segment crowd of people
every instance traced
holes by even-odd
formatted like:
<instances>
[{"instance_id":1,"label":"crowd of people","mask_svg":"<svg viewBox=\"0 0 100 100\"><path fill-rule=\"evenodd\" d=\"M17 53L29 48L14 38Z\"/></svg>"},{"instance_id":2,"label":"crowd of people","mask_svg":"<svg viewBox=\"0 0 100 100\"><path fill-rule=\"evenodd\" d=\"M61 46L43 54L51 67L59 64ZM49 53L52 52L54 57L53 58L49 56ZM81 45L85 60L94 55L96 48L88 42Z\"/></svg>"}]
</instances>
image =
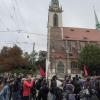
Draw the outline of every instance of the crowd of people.
<instances>
[{"instance_id":1,"label":"crowd of people","mask_svg":"<svg viewBox=\"0 0 100 100\"><path fill-rule=\"evenodd\" d=\"M15 72L15 74L7 73L5 73L0 75L0 100L100 100L100 81L98 77L98 79L94 78L89 78L91 77L85 78L86 79L79 77L77 74L76 76L72 78L70 75L66 75L64 79L58 79L56 75L53 76L51 80L47 80L45 79L47 78L38 76L39 77L34 77L34 76L29 74L25 75L20 73L18 76Z\"/></svg>"}]
</instances>

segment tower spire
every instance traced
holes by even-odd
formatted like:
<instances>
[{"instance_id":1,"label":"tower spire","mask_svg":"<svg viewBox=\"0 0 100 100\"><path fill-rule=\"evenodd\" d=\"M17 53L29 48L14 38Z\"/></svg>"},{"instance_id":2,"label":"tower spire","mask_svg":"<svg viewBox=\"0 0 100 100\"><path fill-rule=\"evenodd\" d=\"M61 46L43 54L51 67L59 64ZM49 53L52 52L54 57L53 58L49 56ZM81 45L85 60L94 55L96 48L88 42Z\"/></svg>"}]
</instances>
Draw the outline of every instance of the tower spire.
<instances>
[{"instance_id":1,"label":"tower spire","mask_svg":"<svg viewBox=\"0 0 100 100\"><path fill-rule=\"evenodd\" d=\"M57 0L52 0L51 3L52 7L54 5L59 6L59 1Z\"/></svg>"},{"instance_id":2,"label":"tower spire","mask_svg":"<svg viewBox=\"0 0 100 100\"><path fill-rule=\"evenodd\" d=\"M60 7L59 0L51 0L51 3L49 7L49 10L55 12L53 11L58 12L62 12L62 7Z\"/></svg>"},{"instance_id":3,"label":"tower spire","mask_svg":"<svg viewBox=\"0 0 100 100\"><path fill-rule=\"evenodd\" d=\"M59 0L51 0L51 2L49 6L48 19L48 25L49 29L51 27L62 27L63 26L62 23L62 12L63 12L62 8L59 4Z\"/></svg>"},{"instance_id":4,"label":"tower spire","mask_svg":"<svg viewBox=\"0 0 100 100\"><path fill-rule=\"evenodd\" d=\"M100 23L97 16L95 9L94 9L95 21L96 25L96 29L100 30Z\"/></svg>"}]
</instances>

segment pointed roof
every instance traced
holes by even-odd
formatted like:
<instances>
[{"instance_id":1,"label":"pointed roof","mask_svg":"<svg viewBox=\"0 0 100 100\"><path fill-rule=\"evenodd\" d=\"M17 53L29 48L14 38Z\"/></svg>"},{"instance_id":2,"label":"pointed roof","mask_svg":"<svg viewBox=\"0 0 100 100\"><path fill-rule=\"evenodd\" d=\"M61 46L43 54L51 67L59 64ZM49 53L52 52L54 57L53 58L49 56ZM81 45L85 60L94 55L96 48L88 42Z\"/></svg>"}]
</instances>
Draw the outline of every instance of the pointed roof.
<instances>
[{"instance_id":1,"label":"pointed roof","mask_svg":"<svg viewBox=\"0 0 100 100\"><path fill-rule=\"evenodd\" d=\"M62 7L60 7L59 0L51 0L50 6L49 7L49 11L56 12L63 12Z\"/></svg>"},{"instance_id":2,"label":"pointed roof","mask_svg":"<svg viewBox=\"0 0 100 100\"><path fill-rule=\"evenodd\" d=\"M94 8L95 21L96 23L96 29L100 29L100 25L96 12Z\"/></svg>"},{"instance_id":3,"label":"pointed roof","mask_svg":"<svg viewBox=\"0 0 100 100\"><path fill-rule=\"evenodd\" d=\"M51 3L52 6L55 5L59 6L59 1L57 0L52 0Z\"/></svg>"}]
</instances>

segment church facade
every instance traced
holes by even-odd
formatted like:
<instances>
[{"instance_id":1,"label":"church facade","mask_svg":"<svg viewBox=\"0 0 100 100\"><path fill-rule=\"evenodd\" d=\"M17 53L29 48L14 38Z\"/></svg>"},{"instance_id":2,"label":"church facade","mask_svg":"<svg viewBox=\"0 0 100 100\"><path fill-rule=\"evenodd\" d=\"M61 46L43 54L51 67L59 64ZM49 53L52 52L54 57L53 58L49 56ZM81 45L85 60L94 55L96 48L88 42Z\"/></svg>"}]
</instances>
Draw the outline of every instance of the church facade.
<instances>
[{"instance_id":1,"label":"church facade","mask_svg":"<svg viewBox=\"0 0 100 100\"><path fill-rule=\"evenodd\" d=\"M80 53L81 49L85 47L88 44L94 44L100 46L100 24L99 22L96 14L95 11L94 11L96 23L96 29L77 28L69 27L63 27L62 17L62 13L63 11L61 6L60 8L59 1L57 0L51 0L51 4L49 5L48 16L48 32L47 47L48 55L47 59L48 59L50 63L47 71L48 77L53 75L55 74L59 77L64 77L64 75L69 74L80 74L81 72L78 67L77 61L79 53Z\"/></svg>"}]
</instances>

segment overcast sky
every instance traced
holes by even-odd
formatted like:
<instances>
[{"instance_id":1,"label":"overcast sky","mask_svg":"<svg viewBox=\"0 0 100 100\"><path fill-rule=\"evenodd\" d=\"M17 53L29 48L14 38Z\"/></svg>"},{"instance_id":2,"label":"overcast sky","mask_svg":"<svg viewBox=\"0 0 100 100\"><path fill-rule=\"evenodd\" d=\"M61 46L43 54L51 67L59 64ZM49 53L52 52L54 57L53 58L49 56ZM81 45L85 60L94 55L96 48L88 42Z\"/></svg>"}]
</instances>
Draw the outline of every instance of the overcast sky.
<instances>
[{"instance_id":1,"label":"overcast sky","mask_svg":"<svg viewBox=\"0 0 100 100\"><path fill-rule=\"evenodd\" d=\"M46 38L47 40L46 34L47 36L47 30L48 6L50 2L50 0L0 0L0 47L1 49L3 45L11 46L17 43L17 45L21 47L24 51L28 51L28 52L32 51L32 45L34 41L36 44L36 50L46 50L47 43ZM62 5L64 11L63 14L63 25L67 27L73 27L90 28L95 28L95 20L94 16L93 7L94 6L98 17L100 22L100 0L59 0L61 5ZM19 32L16 30L23 30L23 32ZM1 32L4 31L6 32Z\"/></svg>"}]
</instances>

